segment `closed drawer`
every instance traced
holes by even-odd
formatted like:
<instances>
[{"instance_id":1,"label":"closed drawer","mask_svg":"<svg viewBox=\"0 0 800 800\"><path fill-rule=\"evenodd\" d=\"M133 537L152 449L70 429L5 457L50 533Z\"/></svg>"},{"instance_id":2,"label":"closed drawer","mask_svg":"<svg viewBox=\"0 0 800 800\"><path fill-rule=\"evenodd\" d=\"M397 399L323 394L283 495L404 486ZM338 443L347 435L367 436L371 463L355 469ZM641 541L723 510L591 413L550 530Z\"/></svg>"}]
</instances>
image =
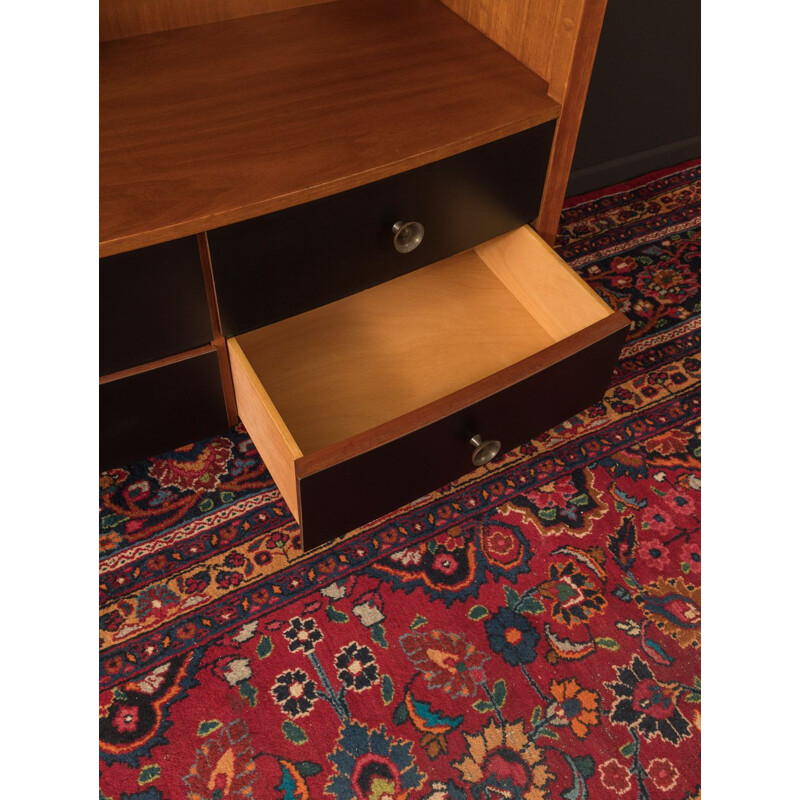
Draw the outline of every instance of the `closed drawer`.
<instances>
[{"instance_id":1,"label":"closed drawer","mask_svg":"<svg viewBox=\"0 0 800 800\"><path fill-rule=\"evenodd\" d=\"M212 351L100 385L100 470L123 465L226 431L228 424L217 353Z\"/></svg>"},{"instance_id":2,"label":"closed drawer","mask_svg":"<svg viewBox=\"0 0 800 800\"><path fill-rule=\"evenodd\" d=\"M527 225L460 254L335 302L228 340L239 414L301 528L305 548L315 547L472 470L473 436L501 441L501 452L513 448L603 397L624 340L629 320L609 308Z\"/></svg>"},{"instance_id":3,"label":"closed drawer","mask_svg":"<svg viewBox=\"0 0 800 800\"><path fill-rule=\"evenodd\" d=\"M165 243L100 259L99 279L100 301L99 333L100 347L100 374L105 375L195 348L212 340L212 331L198 247L195 237L187 237Z\"/></svg>"},{"instance_id":4,"label":"closed drawer","mask_svg":"<svg viewBox=\"0 0 800 800\"><path fill-rule=\"evenodd\" d=\"M486 241L534 219L538 214L555 122L551 121L526 131L395 176L276 213L210 231L208 235L223 332L231 336L301 313L409 272ZM393 227L397 221L422 223L425 232L420 245L410 252L400 253L395 249Z\"/></svg>"}]
</instances>

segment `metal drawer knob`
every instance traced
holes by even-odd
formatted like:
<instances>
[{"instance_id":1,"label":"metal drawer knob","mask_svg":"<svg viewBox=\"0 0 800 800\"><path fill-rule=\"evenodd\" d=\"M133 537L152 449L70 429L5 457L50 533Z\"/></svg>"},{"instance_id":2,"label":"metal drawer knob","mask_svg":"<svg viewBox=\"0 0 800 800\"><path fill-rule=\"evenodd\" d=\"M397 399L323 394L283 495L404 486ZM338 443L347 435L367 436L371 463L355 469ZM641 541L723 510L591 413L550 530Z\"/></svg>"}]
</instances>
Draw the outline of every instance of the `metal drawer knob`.
<instances>
[{"instance_id":1,"label":"metal drawer knob","mask_svg":"<svg viewBox=\"0 0 800 800\"><path fill-rule=\"evenodd\" d=\"M406 222L398 221L393 226L392 230L394 234L394 246L397 252L402 253L407 253L412 251L418 247L423 239L425 231L424 226L418 222Z\"/></svg>"},{"instance_id":2,"label":"metal drawer knob","mask_svg":"<svg viewBox=\"0 0 800 800\"><path fill-rule=\"evenodd\" d=\"M475 447L472 457L472 461L475 466L481 466L487 463L496 457L500 451L501 447L501 441L495 440L483 441L480 435L475 434L470 440L470 444Z\"/></svg>"}]
</instances>

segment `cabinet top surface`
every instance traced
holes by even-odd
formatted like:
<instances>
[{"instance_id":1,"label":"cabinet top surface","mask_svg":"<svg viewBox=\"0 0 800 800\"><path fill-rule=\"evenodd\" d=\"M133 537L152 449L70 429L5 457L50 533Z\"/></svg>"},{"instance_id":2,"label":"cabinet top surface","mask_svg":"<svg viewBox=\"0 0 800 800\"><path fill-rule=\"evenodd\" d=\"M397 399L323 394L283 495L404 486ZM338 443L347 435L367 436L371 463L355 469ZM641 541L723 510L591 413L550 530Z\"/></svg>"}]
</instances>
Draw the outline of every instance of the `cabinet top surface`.
<instances>
[{"instance_id":1,"label":"cabinet top surface","mask_svg":"<svg viewBox=\"0 0 800 800\"><path fill-rule=\"evenodd\" d=\"M557 117L561 106L547 95L547 83L435 0L408 0L376 3L372 0L342 1L107 42L100 47L100 255L109 255L218 227L338 192L446 157Z\"/></svg>"}]
</instances>

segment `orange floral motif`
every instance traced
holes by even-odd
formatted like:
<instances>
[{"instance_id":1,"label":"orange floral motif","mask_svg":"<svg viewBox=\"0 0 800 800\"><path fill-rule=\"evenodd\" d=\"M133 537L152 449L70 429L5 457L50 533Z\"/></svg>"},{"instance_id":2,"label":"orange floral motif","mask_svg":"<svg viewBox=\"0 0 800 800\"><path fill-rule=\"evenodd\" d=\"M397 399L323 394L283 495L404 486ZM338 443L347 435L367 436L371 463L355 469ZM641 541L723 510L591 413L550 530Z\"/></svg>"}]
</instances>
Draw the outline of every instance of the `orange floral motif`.
<instances>
[{"instance_id":1,"label":"orange floral motif","mask_svg":"<svg viewBox=\"0 0 800 800\"><path fill-rule=\"evenodd\" d=\"M500 726L492 719L485 728L474 735L464 734L467 752L463 759L455 764L465 781L473 786L473 796L478 797L518 797L522 800L544 800L548 795L544 790L555 777L544 762L544 752L528 741L521 722Z\"/></svg>"},{"instance_id":2,"label":"orange floral motif","mask_svg":"<svg viewBox=\"0 0 800 800\"><path fill-rule=\"evenodd\" d=\"M248 730L244 722L237 720L214 734L201 746L197 754L197 760L183 780L187 787L187 800L215 800L215 798L243 798L252 796L252 784L256 776L252 747L250 746Z\"/></svg>"},{"instance_id":3,"label":"orange floral motif","mask_svg":"<svg viewBox=\"0 0 800 800\"><path fill-rule=\"evenodd\" d=\"M117 547L121 543L122 539L121 535L117 532L112 530L101 534L99 538L99 546L100 552L104 552L109 551Z\"/></svg>"},{"instance_id":4,"label":"orange floral motif","mask_svg":"<svg viewBox=\"0 0 800 800\"><path fill-rule=\"evenodd\" d=\"M663 456L673 455L685 451L688 444L692 437L690 433L684 430L674 429L650 438L645 444L647 450L658 453Z\"/></svg>"},{"instance_id":5,"label":"orange floral motif","mask_svg":"<svg viewBox=\"0 0 800 800\"><path fill-rule=\"evenodd\" d=\"M582 739L588 736L590 727L598 725L600 720L598 715L599 701L599 693L582 688L573 677L561 682L552 681L549 689L556 700L547 707L546 715L551 725L560 726L569 726L577 737Z\"/></svg>"},{"instance_id":6,"label":"orange floral motif","mask_svg":"<svg viewBox=\"0 0 800 800\"><path fill-rule=\"evenodd\" d=\"M422 671L423 677L430 688L441 688L453 696L464 697L474 696L478 685L486 680L483 665L490 656L480 651L462 635L437 631L408 633L400 637L400 644L409 659Z\"/></svg>"}]
</instances>

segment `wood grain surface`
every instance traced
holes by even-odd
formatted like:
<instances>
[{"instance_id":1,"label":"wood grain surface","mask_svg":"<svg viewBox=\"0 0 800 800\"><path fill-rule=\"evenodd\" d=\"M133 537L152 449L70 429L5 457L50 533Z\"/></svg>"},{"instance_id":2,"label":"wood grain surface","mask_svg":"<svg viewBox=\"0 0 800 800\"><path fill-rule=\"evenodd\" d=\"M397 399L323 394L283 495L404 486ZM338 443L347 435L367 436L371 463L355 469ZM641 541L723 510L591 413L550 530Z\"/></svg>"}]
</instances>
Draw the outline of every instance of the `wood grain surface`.
<instances>
[{"instance_id":1,"label":"wood grain surface","mask_svg":"<svg viewBox=\"0 0 800 800\"><path fill-rule=\"evenodd\" d=\"M266 13L325 2L332 0L100 0L100 41L119 39L160 31L210 23L228 19Z\"/></svg>"},{"instance_id":2,"label":"wood grain surface","mask_svg":"<svg viewBox=\"0 0 800 800\"><path fill-rule=\"evenodd\" d=\"M521 229L489 243L330 304L237 337L237 343L303 453L308 454L402 416L521 361L613 313L534 233ZM520 267L514 271L508 264L514 260ZM487 264L494 263L501 280Z\"/></svg>"},{"instance_id":3,"label":"wood grain surface","mask_svg":"<svg viewBox=\"0 0 800 800\"><path fill-rule=\"evenodd\" d=\"M558 117L561 105L548 96L546 82L435 0L408 0L376 3L371 0L342 1L107 42L100 46L100 157L101 255L108 255L227 224L318 198L442 158Z\"/></svg>"},{"instance_id":4,"label":"wood grain surface","mask_svg":"<svg viewBox=\"0 0 800 800\"><path fill-rule=\"evenodd\" d=\"M206 344L190 350L185 351L162 358L140 364L100 376L99 383L101 386L105 384L122 380L142 373L151 371L212 352L214 348L212 344Z\"/></svg>"},{"instance_id":5,"label":"wood grain surface","mask_svg":"<svg viewBox=\"0 0 800 800\"><path fill-rule=\"evenodd\" d=\"M295 470L295 463L302 455L293 436L282 419L235 338L228 341L230 363L239 414L251 438L266 464L272 477L295 518L299 521L299 508Z\"/></svg>"},{"instance_id":6,"label":"wood grain surface","mask_svg":"<svg viewBox=\"0 0 800 800\"><path fill-rule=\"evenodd\" d=\"M620 343L613 360L617 359L631 321L620 312L615 312L580 331L512 365L445 397L440 398L405 415L313 453L303 455L296 465L297 474L301 478L365 453L458 412L502 391L534 374L542 373L557 364L568 361L583 351L604 340L618 338ZM574 388L578 388L581 378L579 372L573 379ZM554 420L552 424L564 420L563 416ZM529 431L527 438L537 435Z\"/></svg>"},{"instance_id":7,"label":"wood grain surface","mask_svg":"<svg viewBox=\"0 0 800 800\"><path fill-rule=\"evenodd\" d=\"M549 82L553 52L553 38L562 0L439 0L520 61Z\"/></svg>"},{"instance_id":8,"label":"wood grain surface","mask_svg":"<svg viewBox=\"0 0 800 800\"><path fill-rule=\"evenodd\" d=\"M406 413L511 364L554 341L474 254L470 251L331 304L237 337L247 356L304 454L311 452Z\"/></svg>"},{"instance_id":9,"label":"wood grain surface","mask_svg":"<svg viewBox=\"0 0 800 800\"><path fill-rule=\"evenodd\" d=\"M530 315L556 340L562 339L611 314L611 309L530 227L526 226L476 247L475 252L525 308Z\"/></svg>"},{"instance_id":10,"label":"wood grain surface","mask_svg":"<svg viewBox=\"0 0 800 800\"><path fill-rule=\"evenodd\" d=\"M606 0L563 0L563 10L554 44L554 60L551 89L563 102L563 112L557 124L539 217L536 226L544 241L551 245L554 243L562 209L593 65L606 7Z\"/></svg>"},{"instance_id":11,"label":"wood grain surface","mask_svg":"<svg viewBox=\"0 0 800 800\"><path fill-rule=\"evenodd\" d=\"M238 420L238 413L226 339L222 332L216 289L207 236L204 232L196 235L201 260L204 283L213 339L211 343L217 353L227 415L230 426L235 425Z\"/></svg>"}]
</instances>

